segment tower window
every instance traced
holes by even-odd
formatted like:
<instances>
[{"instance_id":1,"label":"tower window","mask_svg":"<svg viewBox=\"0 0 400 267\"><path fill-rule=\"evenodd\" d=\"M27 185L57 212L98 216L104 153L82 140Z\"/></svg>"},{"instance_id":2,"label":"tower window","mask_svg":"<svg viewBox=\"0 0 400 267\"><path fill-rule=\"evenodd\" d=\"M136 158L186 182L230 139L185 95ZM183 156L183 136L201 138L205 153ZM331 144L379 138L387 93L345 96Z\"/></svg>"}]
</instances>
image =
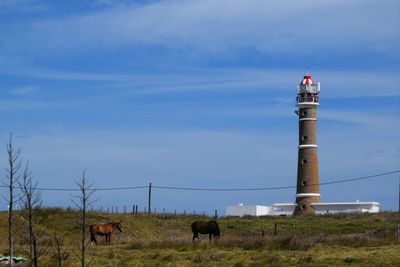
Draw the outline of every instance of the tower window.
<instances>
[{"instance_id":1,"label":"tower window","mask_svg":"<svg viewBox=\"0 0 400 267\"><path fill-rule=\"evenodd\" d=\"M302 117L303 116L307 116L308 112L305 110L301 112Z\"/></svg>"},{"instance_id":2,"label":"tower window","mask_svg":"<svg viewBox=\"0 0 400 267\"><path fill-rule=\"evenodd\" d=\"M301 183L302 186L306 186L307 184L306 180L304 179Z\"/></svg>"},{"instance_id":3,"label":"tower window","mask_svg":"<svg viewBox=\"0 0 400 267\"><path fill-rule=\"evenodd\" d=\"M301 162L304 166L305 165L308 163L307 159L302 159Z\"/></svg>"},{"instance_id":4,"label":"tower window","mask_svg":"<svg viewBox=\"0 0 400 267\"><path fill-rule=\"evenodd\" d=\"M307 135L304 135L300 138L304 141L307 141L308 137Z\"/></svg>"}]
</instances>

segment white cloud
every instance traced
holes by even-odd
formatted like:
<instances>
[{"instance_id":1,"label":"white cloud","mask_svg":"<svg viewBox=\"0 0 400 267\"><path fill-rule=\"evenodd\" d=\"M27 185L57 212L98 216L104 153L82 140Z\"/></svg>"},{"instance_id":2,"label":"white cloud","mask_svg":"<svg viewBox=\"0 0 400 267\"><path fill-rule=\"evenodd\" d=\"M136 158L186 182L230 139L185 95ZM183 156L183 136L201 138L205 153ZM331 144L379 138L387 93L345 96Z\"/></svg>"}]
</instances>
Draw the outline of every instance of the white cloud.
<instances>
[{"instance_id":1,"label":"white cloud","mask_svg":"<svg viewBox=\"0 0 400 267\"><path fill-rule=\"evenodd\" d=\"M109 90L113 95L124 94L159 94L175 92L210 91L247 91L254 90L275 92L271 97L282 100L282 93L293 93L293 100L297 85L303 74L302 70L259 69L243 69L239 68L221 69L193 69L177 68L173 74L146 73L142 74L125 72L115 73L81 72L39 68L13 67L15 68L2 69L0 72L9 75L53 81L84 81L85 83L82 87L83 92L86 88L91 88L91 82L95 83L94 87L104 91ZM391 72L365 71L328 71L318 69L312 72L315 81L321 81L321 99L327 99L370 96L400 96L400 88L396 85L400 84L400 77ZM15 93L22 92L32 92L36 90L35 86L15 88ZM285 102L292 101L286 98ZM103 82L100 86L97 82Z\"/></svg>"},{"instance_id":2,"label":"white cloud","mask_svg":"<svg viewBox=\"0 0 400 267\"><path fill-rule=\"evenodd\" d=\"M46 5L35 0L1 0L0 3L0 14L3 13L15 13L13 12L19 13L38 12L42 11L46 9Z\"/></svg>"},{"instance_id":3,"label":"white cloud","mask_svg":"<svg viewBox=\"0 0 400 267\"><path fill-rule=\"evenodd\" d=\"M160 1L152 4L117 7L90 14L37 22L33 27L24 31L24 35L38 43L41 48L45 47L54 51L66 52L65 49L82 50L89 50L95 47L112 47L125 44L150 44L161 45L179 49L190 47L200 51L224 53L232 48L253 48L270 53L283 55L289 51L299 55L320 52L327 48L339 50L362 45L364 48L383 51L390 54L398 50L399 17L397 13L398 1L387 1L384 5L377 1L315 1L283 1L279 2L259 0L244 1L218 0L198 0L194 1Z\"/></svg>"},{"instance_id":4,"label":"white cloud","mask_svg":"<svg viewBox=\"0 0 400 267\"><path fill-rule=\"evenodd\" d=\"M15 135L15 145L22 148L23 156L31 161L31 168L41 187L74 187L73 181L78 179L82 169L88 168L88 174L97 187L112 187L146 185L149 180L158 185L201 187L264 187L293 185L296 176L297 158L297 132L273 132L267 131L255 133L220 131L126 131L54 132L47 134L30 134L26 136ZM398 166L399 157L387 152L379 156L368 154L369 151L377 151L391 149L392 145L384 139L378 140L359 129L332 133L326 132L319 133L319 142L320 176L322 182L357 177L392 170ZM340 201L349 200L362 196L368 200L381 201L384 208L392 207L392 203L378 192L370 191L377 186L379 179L359 183L349 192L343 191ZM294 201L294 190L241 194L241 201L270 204L279 201ZM222 208L231 201L238 201L234 194L215 194L209 198L208 206L217 201L217 208ZM172 196L157 190L157 207L171 200L184 200L184 192L174 192ZM124 204L131 203L132 197L137 198L137 192L126 191L111 194ZM325 186L320 189L327 202L338 195L335 187ZM200 208L194 199L190 198L184 203L178 203L175 208L187 207ZM45 199L45 202L66 202L55 195L52 199ZM389 193L391 182L381 186L381 190ZM0 162L5 162L5 154L1 153ZM3 135L1 138L5 143L8 137Z\"/></svg>"},{"instance_id":5,"label":"white cloud","mask_svg":"<svg viewBox=\"0 0 400 267\"><path fill-rule=\"evenodd\" d=\"M319 112L318 117L322 120L330 120L351 123L363 125L371 127L370 131L374 130L381 131L383 128L387 131L400 130L400 122L399 111L398 109L392 110L387 109L385 110L379 110L375 109L368 109L364 112L352 110L353 111L345 110L323 110Z\"/></svg>"},{"instance_id":6,"label":"white cloud","mask_svg":"<svg viewBox=\"0 0 400 267\"><path fill-rule=\"evenodd\" d=\"M25 86L13 88L10 91L11 94L19 96L24 96L31 95L39 91L39 87L34 85L27 85L29 86Z\"/></svg>"},{"instance_id":7,"label":"white cloud","mask_svg":"<svg viewBox=\"0 0 400 267\"><path fill-rule=\"evenodd\" d=\"M14 111L18 112L43 109L48 109L60 107L64 107L65 105L64 103L60 102L47 101L27 100L0 100L0 111Z\"/></svg>"}]
</instances>

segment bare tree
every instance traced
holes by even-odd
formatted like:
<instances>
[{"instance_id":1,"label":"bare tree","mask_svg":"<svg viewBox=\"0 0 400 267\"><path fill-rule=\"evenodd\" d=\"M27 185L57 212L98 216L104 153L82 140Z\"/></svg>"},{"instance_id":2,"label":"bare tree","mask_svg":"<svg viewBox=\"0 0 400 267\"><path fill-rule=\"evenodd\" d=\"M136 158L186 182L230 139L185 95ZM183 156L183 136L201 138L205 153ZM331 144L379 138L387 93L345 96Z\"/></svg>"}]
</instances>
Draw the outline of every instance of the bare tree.
<instances>
[{"instance_id":1,"label":"bare tree","mask_svg":"<svg viewBox=\"0 0 400 267\"><path fill-rule=\"evenodd\" d=\"M22 175L22 180L19 184L22 192L22 204L24 208L22 215L26 218L27 223L28 239L30 250L29 256L31 264L35 267L37 267L39 258L45 251L38 249L38 233L36 230L37 217L36 219L37 212L40 210L41 204L41 198L40 193L37 189L38 182L34 182L31 172L29 170L29 161L28 161Z\"/></svg>"},{"instance_id":2,"label":"bare tree","mask_svg":"<svg viewBox=\"0 0 400 267\"><path fill-rule=\"evenodd\" d=\"M86 176L86 170L87 169L83 170L82 178L78 181L75 182L79 188L80 194L79 196L75 196L75 198L79 201L76 201L72 200L72 201L81 212L81 228L82 232L81 249L81 266L83 267L85 266L86 232L86 211L89 206L94 202L89 200L91 199L90 198L95 191L92 189L94 183L89 184L88 178Z\"/></svg>"},{"instance_id":3,"label":"bare tree","mask_svg":"<svg viewBox=\"0 0 400 267\"><path fill-rule=\"evenodd\" d=\"M57 261L58 267L62 267L62 263L69 257L69 253L67 251L64 247L64 240L62 234L57 234L56 230L55 232L54 230L53 239L53 243L56 250L55 256Z\"/></svg>"},{"instance_id":4,"label":"bare tree","mask_svg":"<svg viewBox=\"0 0 400 267\"><path fill-rule=\"evenodd\" d=\"M19 171L21 167L22 162L21 151L20 149L15 150L12 141L12 134L10 134L9 142L7 145L8 162L8 166L6 169L6 181L4 184L9 190L9 194L8 199L6 198L8 205L8 240L9 248L10 266L14 265L13 264L13 255L14 251L13 238L13 208L15 203L17 202L18 196L14 196L14 188L20 177L19 175Z\"/></svg>"}]
</instances>

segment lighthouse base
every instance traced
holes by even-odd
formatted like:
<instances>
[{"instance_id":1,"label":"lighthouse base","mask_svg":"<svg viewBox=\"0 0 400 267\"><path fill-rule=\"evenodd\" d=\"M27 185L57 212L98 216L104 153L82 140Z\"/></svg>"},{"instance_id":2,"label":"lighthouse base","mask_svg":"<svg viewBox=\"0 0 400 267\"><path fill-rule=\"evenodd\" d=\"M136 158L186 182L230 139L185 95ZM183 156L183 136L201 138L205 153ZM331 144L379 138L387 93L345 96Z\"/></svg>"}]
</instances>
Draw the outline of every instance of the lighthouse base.
<instances>
[{"instance_id":1,"label":"lighthouse base","mask_svg":"<svg viewBox=\"0 0 400 267\"><path fill-rule=\"evenodd\" d=\"M320 197L314 196L316 197L298 197L296 198L296 202L297 206L295 208L293 215L296 216L310 216L315 215L315 210L313 206L310 204L315 203L319 203L320 201Z\"/></svg>"}]
</instances>

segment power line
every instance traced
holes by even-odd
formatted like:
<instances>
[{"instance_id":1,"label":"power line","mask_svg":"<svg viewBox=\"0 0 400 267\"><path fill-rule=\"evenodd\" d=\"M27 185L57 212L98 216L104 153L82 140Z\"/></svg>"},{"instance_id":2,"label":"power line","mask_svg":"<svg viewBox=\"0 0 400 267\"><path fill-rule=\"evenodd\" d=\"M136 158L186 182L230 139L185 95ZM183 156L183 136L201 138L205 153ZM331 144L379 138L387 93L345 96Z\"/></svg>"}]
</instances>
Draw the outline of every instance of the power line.
<instances>
[{"instance_id":1,"label":"power line","mask_svg":"<svg viewBox=\"0 0 400 267\"><path fill-rule=\"evenodd\" d=\"M248 188L202 188L180 187L157 186L156 186L151 186L154 188L170 190L175 190L198 191L260 191L277 190L297 188L297 186L288 186L270 187ZM396 171L392 171L378 174L360 177L340 180L328 182L306 185L309 186L322 185L326 185L342 183L360 180L363 180L391 174L400 172L400 170L394 170Z\"/></svg>"},{"instance_id":2,"label":"power line","mask_svg":"<svg viewBox=\"0 0 400 267\"><path fill-rule=\"evenodd\" d=\"M245 188L206 188L184 187L160 186L152 185L153 189L154 188L165 190L170 190L193 191L257 191L280 190L296 188L298 186L289 186L267 187ZM327 185L336 184L369 179L392 174L396 173L400 173L400 170L391 171L372 175L371 175L354 178L345 179L333 181L307 185L307 186L311 186L320 185L320 186ZM149 185L144 185L140 186L114 187L94 188L90 190L97 191L107 191L128 190L149 188ZM77 188L54 188L36 187L35 190L44 191L81 191ZM6 185L1 185L0 187L5 188L10 188ZM19 189L19 187L12 187L15 189Z\"/></svg>"},{"instance_id":3,"label":"power line","mask_svg":"<svg viewBox=\"0 0 400 267\"><path fill-rule=\"evenodd\" d=\"M89 190L98 191L109 191L124 190L139 189L148 188L147 184L143 186L135 186L121 187L117 187L97 188L93 188ZM51 188L35 187L34 190L45 191L79 191L82 189L74 188ZM0 186L0 187L5 188L9 188L9 186L5 185ZM19 187L12 187L15 189L19 189Z\"/></svg>"}]
</instances>

